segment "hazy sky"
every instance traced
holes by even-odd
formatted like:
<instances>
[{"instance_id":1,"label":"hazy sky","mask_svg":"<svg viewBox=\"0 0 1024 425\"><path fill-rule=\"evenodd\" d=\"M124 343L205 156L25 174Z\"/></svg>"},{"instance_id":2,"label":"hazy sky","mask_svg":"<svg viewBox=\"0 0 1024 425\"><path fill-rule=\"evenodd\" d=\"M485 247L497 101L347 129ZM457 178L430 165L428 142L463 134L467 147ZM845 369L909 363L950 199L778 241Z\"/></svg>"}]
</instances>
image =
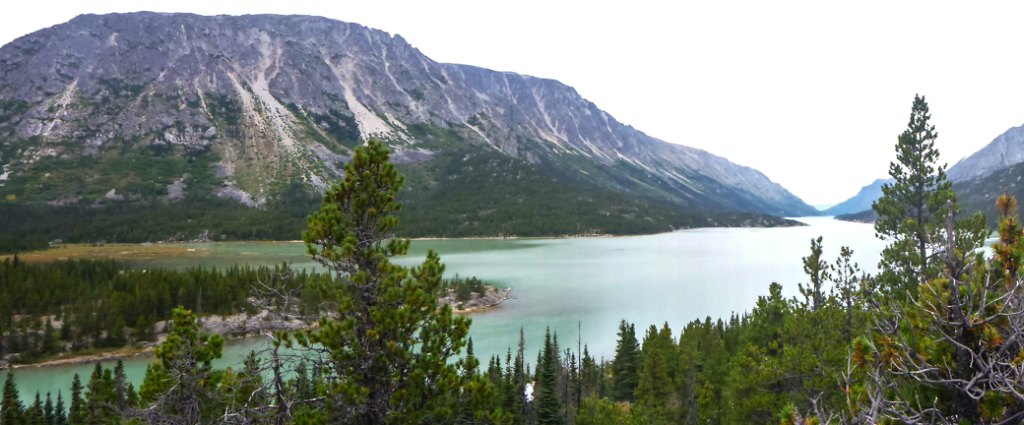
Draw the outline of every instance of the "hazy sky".
<instances>
[{"instance_id":1,"label":"hazy sky","mask_svg":"<svg viewBox=\"0 0 1024 425\"><path fill-rule=\"evenodd\" d=\"M514 2L462 1L218 1L100 1L79 2L18 2L7 5L0 19L0 43L82 14L146 10L208 14L280 13L318 15L361 24L399 34L435 61L467 64L561 80L626 124L667 141L701 148L761 171L809 203L817 205L841 202L873 179L886 176L897 136L906 125L914 93L927 95L944 161L951 164L979 149L1008 128L1024 124L1024 2L863 1L678 1L588 2L519 0Z\"/></svg>"}]
</instances>

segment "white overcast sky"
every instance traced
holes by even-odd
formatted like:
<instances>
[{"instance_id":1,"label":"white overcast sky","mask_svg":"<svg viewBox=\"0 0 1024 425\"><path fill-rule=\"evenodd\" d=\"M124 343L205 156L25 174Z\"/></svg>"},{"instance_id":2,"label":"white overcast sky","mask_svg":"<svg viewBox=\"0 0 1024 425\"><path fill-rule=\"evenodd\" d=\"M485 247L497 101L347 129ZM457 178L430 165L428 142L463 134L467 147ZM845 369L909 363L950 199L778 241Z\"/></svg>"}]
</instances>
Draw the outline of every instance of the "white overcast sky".
<instances>
[{"instance_id":1,"label":"white overcast sky","mask_svg":"<svg viewBox=\"0 0 1024 425\"><path fill-rule=\"evenodd\" d=\"M759 170L812 205L824 205L842 201L875 178L885 177L898 134L905 128L914 93L925 94L930 105L943 161L951 164L981 148L1005 130L1024 123L1024 2L856 1L633 1L629 2L520 0L514 2L464 1L264 1L180 0L174 1L104 0L67 2L25 1L6 3L0 19L0 44L44 27L62 23L79 14L146 10L206 14L275 13L317 15L360 24L399 34L433 60L473 65L560 80L623 122L662 140L701 148Z\"/></svg>"}]
</instances>

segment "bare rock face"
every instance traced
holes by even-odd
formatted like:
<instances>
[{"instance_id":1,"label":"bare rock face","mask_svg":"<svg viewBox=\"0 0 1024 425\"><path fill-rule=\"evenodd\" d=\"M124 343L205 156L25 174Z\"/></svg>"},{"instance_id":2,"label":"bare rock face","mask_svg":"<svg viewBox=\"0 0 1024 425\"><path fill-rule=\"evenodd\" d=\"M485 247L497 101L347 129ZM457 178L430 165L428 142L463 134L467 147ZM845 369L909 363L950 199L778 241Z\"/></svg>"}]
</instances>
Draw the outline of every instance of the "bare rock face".
<instances>
[{"instance_id":1,"label":"bare rock face","mask_svg":"<svg viewBox=\"0 0 1024 425\"><path fill-rule=\"evenodd\" d=\"M582 97L574 89L557 81L461 65L436 63L401 38L356 24L305 16L201 16L186 14L136 13L80 16L68 22L20 38L0 48L0 161L8 180L39 181L45 158L79 158L82 164L110 160L111 153L187 158L189 168L172 170L152 183L173 187L184 171L199 178L207 172L221 186L217 194L258 206L285 182L300 181L319 187L339 174L338 164L349 156L353 147L372 137L388 140L401 161L428 161L436 151L422 147L425 128L458 133L466 145L486 148L536 164L564 169L622 191L638 190L687 206L713 210L749 211L782 215L812 214L815 210L759 172L698 149L663 142L622 123Z\"/></svg>"},{"instance_id":2,"label":"bare rock face","mask_svg":"<svg viewBox=\"0 0 1024 425\"><path fill-rule=\"evenodd\" d=\"M1024 163L1024 126L1020 126L1009 129L997 137L989 144L977 152L959 161L947 171L948 177L954 181L961 181L984 177L994 172L1017 164Z\"/></svg>"}]
</instances>

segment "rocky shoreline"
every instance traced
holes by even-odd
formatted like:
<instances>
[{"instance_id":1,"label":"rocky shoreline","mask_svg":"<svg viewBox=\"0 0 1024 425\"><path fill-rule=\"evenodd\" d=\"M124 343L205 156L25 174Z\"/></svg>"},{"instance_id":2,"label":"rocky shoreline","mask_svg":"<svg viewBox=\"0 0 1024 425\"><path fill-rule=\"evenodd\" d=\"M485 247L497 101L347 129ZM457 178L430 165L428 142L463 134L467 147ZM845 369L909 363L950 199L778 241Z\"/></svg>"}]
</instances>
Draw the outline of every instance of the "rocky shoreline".
<instances>
[{"instance_id":1,"label":"rocky shoreline","mask_svg":"<svg viewBox=\"0 0 1024 425\"><path fill-rule=\"evenodd\" d=\"M439 299L438 301L451 307L454 313L461 314L476 312L496 307L510 298L512 288L497 288L486 284L483 295L474 291L468 300L462 301L458 300L453 290L449 290L447 294Z\"/></svg>"},{"instance_id":2,"label":"rocky shoreline","mask_svg":"<svg viewBox=\"0 0 1024 425\"><path fill-rule=\"evenodd\" d=\"M200 318L200 325L205 332L221 335L230 341L268 333L280 330L295 331L308 328L310 324L298 319L287 320L275 318L266 310L254 315L243 313L225 316L211 315ZM157 335L157 340L137 347L126 347L106 352L92 354L74 355L28 364L7 364L0 360L0 370L7 369L33 368L64 365L70 365L114 360L151 354L155 347L166 338L166 334L161 332ZM455 314L464 314L478 312L496 307L510 299L512 288L498 288L487 285L483 294L473 292L469 300L459 301L452 290L437 301L451 307ZM164 329L164 322L156 322L155 329Z\"/></svg>"}]
</instances>

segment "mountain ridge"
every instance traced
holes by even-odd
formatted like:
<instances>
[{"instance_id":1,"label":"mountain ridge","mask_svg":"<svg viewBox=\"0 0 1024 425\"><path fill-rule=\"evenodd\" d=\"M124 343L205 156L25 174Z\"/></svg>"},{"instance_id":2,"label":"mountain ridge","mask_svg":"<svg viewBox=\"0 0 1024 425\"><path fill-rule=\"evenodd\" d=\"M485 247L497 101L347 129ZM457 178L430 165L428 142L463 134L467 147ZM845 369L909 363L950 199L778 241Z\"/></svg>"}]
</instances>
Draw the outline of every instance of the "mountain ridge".
<instances>
[{"instance_id":1,"label":"mountain ridge","mask_svg":"<svg viewBox=\"0 0 1024 425\"><path fill-rule=\"evenodd\" d=\"M1002 169L1024 162L1024 125L1009 128L991 141L991 142L974 153L962 159L948 169L947 174L951 181L963 181L978 178L982 178Z\"/></svg>"},{"instance_id":2,"label":"mountain ridge","mask_svg":"<svg viewBox=\"0 0 1024 425\"><path fill-rule=\"evenodd\" d=\"M837 216L856 213L871 209L873 202L881 197L882 193L881 189L882 185L892 182L892 179L886 179L880 178L863 187L852 197L823 211L823 215Z\"/></svg>"},{"instance_id":3,"label":"mountain ridge","mask_svg":"<svg viewBox=\"0 0 1024 425\"><path fill-rule=\"evenodd\" d=\"M283 189L296 182L321 189L339 174L352 149L372 137L387 140L403 168L454 159L439 153L458 151L469 158L497 151L511 162L492 171L510 176L543 171L546 180L620 195L692 214L723 212L805 216L815 210L753 168L738 165L707 151L665 142L619 121L559 81L431 60L401 37L360 25L307 15L211 15L143 13L79 16L68 22L23 36L0 48L0 158L2 191L22 202L111 204L149 199L169 200L207 194L257 206L276 201ZM412 187L443 187L442 175L413 176ZM434 167L477 175L492 170Z\"/></svg>"}]
</instances>

